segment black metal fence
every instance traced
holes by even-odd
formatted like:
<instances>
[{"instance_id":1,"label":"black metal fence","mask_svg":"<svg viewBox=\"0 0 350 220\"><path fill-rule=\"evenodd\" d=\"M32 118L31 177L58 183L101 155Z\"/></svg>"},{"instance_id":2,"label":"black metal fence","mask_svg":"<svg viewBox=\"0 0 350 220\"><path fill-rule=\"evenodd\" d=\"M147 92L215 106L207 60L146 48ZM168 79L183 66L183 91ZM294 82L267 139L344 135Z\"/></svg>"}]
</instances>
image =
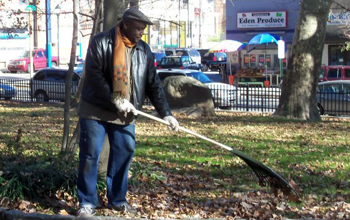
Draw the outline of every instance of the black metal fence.
<instances>
[{"instance_id":1,"label":"black metal fence","mask_svg":"<svg viewBox=\"0 0 350 220\"><path fill-rule=\"evenodd\" d=\"M227 87L218 87L211 87L214 104L217 109L222 109L238 111L274 112L279 104L279 99L281 92L280 88L276 87L268 87L270 88L249 86L233 87L231 89L227 89ZM317 98L321 114L342 115L350 116L350 96L349 92L334 92L330 93L326 91L317 92ZM27 102L34 102L41 101L44 99L37 100L37 97L30 95L31 87L29 79L0 79L0 99L13 100ZM64 84L60 83L50 83L45 86L51 91L55 91L55 88L61 88L59 92L63 92ZM61 101L53 99L47 94L50 102L56 102ZM145 105L152 105L147 99ZM37 93L33 90L33 94Z\"/></svg>"}]
</instances>

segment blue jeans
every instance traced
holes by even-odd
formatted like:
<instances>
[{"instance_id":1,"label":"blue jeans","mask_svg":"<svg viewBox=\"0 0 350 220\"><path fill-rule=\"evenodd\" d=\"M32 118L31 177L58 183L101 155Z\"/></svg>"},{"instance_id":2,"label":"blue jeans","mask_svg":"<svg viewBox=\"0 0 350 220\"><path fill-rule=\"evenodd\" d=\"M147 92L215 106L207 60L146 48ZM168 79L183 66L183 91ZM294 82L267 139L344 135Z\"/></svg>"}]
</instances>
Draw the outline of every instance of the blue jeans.
<instances>
[{"instance_id":1,"label":"blue jeans","mask_svg":"<svg viewBox=\"0 0 350 220\"><path fill-rule=\"evenodd\" d=\"M119 125L95 120L80 118L80 127L81 125L80 139L79 167L77 185L80 207L87 206L94 208L98 205L98 197L96 188L99 159L106 133L109 139L110 147L109 157L107 171L107 192L108 204L117 206L126 203L126 195L128 187L128 171L134 154L135 146L135 127L134 123L127 125Z\"/></svg>"}]
</instances>

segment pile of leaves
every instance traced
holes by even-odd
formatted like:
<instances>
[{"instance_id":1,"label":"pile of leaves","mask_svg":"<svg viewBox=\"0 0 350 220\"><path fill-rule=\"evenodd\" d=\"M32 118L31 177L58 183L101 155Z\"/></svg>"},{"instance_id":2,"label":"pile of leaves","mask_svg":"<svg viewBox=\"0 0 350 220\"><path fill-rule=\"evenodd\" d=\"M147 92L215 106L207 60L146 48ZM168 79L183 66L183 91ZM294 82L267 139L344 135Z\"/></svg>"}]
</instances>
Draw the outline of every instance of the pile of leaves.
<instances>
[{"instance_id":1,"label":"pile of leaves","mask_svg":"<svg viewBox=\"0 0 350 220\"><path fill-rule=\"evenodd\" d=\"M107 202L104 177L100 177L98 185L101 206L98 210L98 215L125 217L141 217L154 219L163 218L213 218L234 219L238 218L253 219L313 218L318 219L350 219L350 162L350 141L347 136L350 126L350 119L331 118L323 118L323 122L309 123L272 117L268 114L223 112L217 112L215 116L209 118L193 119L179 114L175 115L182 126L246 153L268 166L289 180L294 180L302 190L299 203L295 203L279 192L272 192L269 187L258 186L258 180L252 171L242 160L223 149L186 134L168 131L165 126L144 118L139 118L136 123L137 143L134 160L130 171L128 201L138 212L132 216L114 212L106 208ZM62 105L0 102L0 120L2 124L0 131L0 158L0 206L11 209L49 214L59 213L65 215L76 213L78 205L76 194L77 156L71 161L62 161L60 153L63 119L63 110ZM72 111L72 130L78 118Z\"/></svg>"}]
</instances>

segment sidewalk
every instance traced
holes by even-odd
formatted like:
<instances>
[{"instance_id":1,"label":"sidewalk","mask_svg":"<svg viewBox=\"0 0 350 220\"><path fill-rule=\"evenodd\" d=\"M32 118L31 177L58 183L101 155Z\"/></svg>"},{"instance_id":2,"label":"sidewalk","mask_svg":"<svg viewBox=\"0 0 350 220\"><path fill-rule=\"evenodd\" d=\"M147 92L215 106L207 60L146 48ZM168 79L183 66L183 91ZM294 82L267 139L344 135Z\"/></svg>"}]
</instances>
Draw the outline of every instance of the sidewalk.
<instances>
[{"instance_id":1,"label":"sidewalk","mask_svg":"<svg viewBox=\"0 0 350 220\"><path fill-rule=\"evenodd\" d=\"M53 215L34 213L23 213L22 211L14 210L7 210L5 209L0 207L0 219L3 220L127 220L146 220L146 218L125 218L115 217L105 216L83 217L78 217L70 215L64 216L66 215L59 215L57 214ZM202 220L204 219L196 218L185 218L182 220ZM205 220L222 220L224 219L212 218L209 218ZM305 218L307 219L302 219L305 220L320 220L322 219ZM300 219L293 219L285 218L282 220L302 220ZM161 218L164 220L174 220L176 219L171 219ZM244 219L238 218L240 219L235 219L238 220L246 220Z\"/></svg>"}]
</instances>

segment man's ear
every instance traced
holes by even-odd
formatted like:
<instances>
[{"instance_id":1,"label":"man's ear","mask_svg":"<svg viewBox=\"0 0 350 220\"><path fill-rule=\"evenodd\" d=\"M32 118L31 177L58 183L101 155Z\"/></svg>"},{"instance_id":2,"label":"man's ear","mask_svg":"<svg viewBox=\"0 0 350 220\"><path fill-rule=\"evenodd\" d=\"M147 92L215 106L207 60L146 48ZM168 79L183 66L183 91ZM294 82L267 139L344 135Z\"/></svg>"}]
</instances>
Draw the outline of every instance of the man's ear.
<instances>
[{"instance_id":1,"label":"man's ear","mask_svg":"<svg viewBox=\"0 0 350 220\"><path fill-rule=\"evenodd\" d=\"M124 22L122 22L123 28L125 31L128 27L127 22L122 21Z\"/></svg>"}]
</instances>

